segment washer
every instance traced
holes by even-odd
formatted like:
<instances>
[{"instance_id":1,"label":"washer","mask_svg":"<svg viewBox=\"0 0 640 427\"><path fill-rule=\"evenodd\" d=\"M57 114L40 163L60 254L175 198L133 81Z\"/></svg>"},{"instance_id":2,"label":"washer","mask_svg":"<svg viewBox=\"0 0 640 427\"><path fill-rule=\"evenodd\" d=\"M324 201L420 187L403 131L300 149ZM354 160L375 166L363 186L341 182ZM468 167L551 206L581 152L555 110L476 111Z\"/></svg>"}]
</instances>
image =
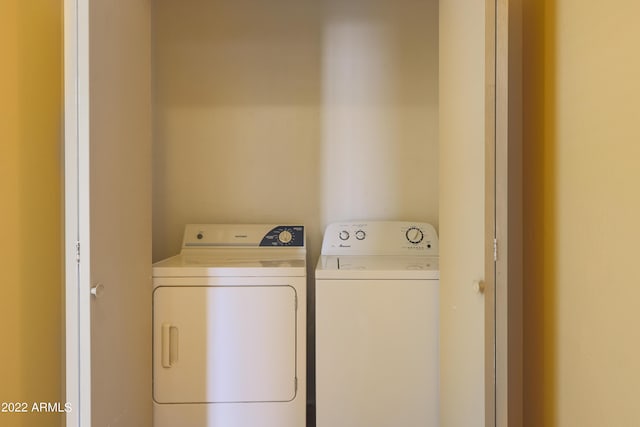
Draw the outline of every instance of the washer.
<instances>
[{"instance_id":1,"label":"washer","mask_svg":"<svg viewBox=\"0 0 640 427\"><path fill-rule=\"evenodd\" d=\"M153 264L153 401L154 427L303 427L305 423L306 395L306 256L304 226L298 225L232 225L192 224L186 226L181 254Z\"/></svg>"},{"instance_id":2,"label":"washer","mask_svg":"<svg viewBox=\"0 0 640 427\"><path fill-rule=\"evenodd\" d=\"M321 254L316 270L316 419L318 427L439 427L439 347L439 286L438 239L434 227L425 223L399 222L343 222L329 225L326 230Z\"/></svg>"}]
</instances>

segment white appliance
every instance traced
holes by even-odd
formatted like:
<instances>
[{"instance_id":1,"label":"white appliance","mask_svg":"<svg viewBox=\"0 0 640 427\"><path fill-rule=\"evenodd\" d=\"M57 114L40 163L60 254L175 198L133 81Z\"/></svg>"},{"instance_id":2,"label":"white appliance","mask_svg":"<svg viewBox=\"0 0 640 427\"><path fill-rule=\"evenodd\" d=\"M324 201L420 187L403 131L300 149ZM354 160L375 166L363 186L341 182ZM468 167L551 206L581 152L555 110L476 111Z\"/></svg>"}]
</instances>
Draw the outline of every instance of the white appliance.
<instances>
[{"instance_id":1,"label":"white appliance","mask_svg":"<svg viewBox=\"0 0 640 427\"><path fill-rule=\"evenodd\" d=\"M438 239L434 227L425 223L399 222L344 222L329 225L326 230L321 255L316 270L316 426L324 427L439 427L439 352L438 348L439 299Z\"/></svg>"},{"instance_id":2,"label":"white appliance","mask_svg":"<svg viewBox=\"0 0 640 427\"><path fill-rule=\"evenodd\" d=\"M306 402L306 256L304 226L295 225L213 225L192 224L186 226L181 254L153 264L153 403L154 427L305 427Z\"/></svg>"}]
</instances>

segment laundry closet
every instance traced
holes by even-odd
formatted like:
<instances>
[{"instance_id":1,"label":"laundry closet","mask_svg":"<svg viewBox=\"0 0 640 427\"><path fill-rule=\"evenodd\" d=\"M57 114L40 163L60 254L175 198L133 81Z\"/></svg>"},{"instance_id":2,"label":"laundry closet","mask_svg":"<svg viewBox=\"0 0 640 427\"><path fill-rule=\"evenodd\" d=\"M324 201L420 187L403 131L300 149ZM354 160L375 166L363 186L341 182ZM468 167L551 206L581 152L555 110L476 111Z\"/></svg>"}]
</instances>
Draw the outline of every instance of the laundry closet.
<instances>
[{"instance_id":1,"label":"laundry closet","mask_svg":"<svg viewBox=\"0 0 640 427\"><path fill-rule=\"evenodd\" d=\"M486 44L488 7L484 2L423 0L148 0L110 2L105 0L66 0L67 127L76 133L66 138L78 151L67 150L67 166L79 162L77 181L66 184L78 187L77 241L91 248L91 266L79 270L79 281L101 286L102 298L80 299L78 310L91 317L91 327L76 326L79 338L68 343L67 350L90 351L91 368L72 378L92 376L90 414L95 425L128 418L135 425L151 425L150 325L150 264L179 252L186 223L302 223L306 226L309 282L309 354L313 354L313 268L319 255L325 225L339 220L406 220L432 223L440 234L442 263L441 340L441 414L451 426L485 425L485 304L482 295L472 291L472 282L483 279L485 264L485 147L488 84L486 62L493 54ZM313 359L309 360L309 406L313 407ZM124 348L115 344L125 333ZM75 361L68 362L67 369L73 371ZM119 321L111 322L115 310Z\"/></svg>"}]
</instances>

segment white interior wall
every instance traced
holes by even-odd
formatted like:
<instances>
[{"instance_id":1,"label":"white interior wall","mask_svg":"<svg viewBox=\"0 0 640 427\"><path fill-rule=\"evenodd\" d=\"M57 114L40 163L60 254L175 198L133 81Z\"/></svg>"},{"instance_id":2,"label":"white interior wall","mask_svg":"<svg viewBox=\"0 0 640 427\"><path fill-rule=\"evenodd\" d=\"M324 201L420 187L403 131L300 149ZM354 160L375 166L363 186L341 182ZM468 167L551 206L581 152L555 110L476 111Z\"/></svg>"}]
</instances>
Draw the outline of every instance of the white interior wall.
<instances>
[{"instance_id":1,"label":"white interior wall","mask_svg":"<svg viewBox=\"0 0 640 427\"><path fill-rule=\"evenodd\" d=\"M306 223L310 261L318 257L323 227L331 221L361 219L401 219L429 221L438 227L438 0L407 0L385 1L367 0L224 0L154 0L153 5L154 118L153 256L156 260L178 253L185 222Z\"/></svg>"},{"instance_id":2,"label":"white interior wall","mask_svg":"<svg viewBox=\"0 0 640 427\"><path fill-rule=\"evenodd\" d=\"M322 221L347 219L401 219L426 220L437 224L438 132L438 16L437 1L404 0L391 2L337 1L326 2L322 26L322 115L320 149L322 156L321 171L321 193Z\"/></svg>"}]
</instances>

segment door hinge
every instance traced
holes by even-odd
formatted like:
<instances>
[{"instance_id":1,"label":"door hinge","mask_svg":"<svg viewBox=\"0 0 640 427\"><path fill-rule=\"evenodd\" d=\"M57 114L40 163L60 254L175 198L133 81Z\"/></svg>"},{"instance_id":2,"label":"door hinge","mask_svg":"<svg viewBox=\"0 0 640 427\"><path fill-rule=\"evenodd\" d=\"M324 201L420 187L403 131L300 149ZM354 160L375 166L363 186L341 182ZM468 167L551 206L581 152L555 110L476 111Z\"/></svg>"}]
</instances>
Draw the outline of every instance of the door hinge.
<instances>
[{"instance_id":1,"label":"door hinge","mask_svg":"<svg viewBox=\"0 0 640 427\"><path fill-rule=\"evenodd\" d=\"M76 262L79 263L80 261L80 243L78 240L75 245L76 251Z\"/></svg>"},{"instance_id":2,"label":"door hinge","mask_svg":"<svg viewBox=\"0 0 640 427\"><path fill-rule=\"evenodd\" d=\"M497 261L498 253L498 242L496 238L494 238L493 243L493 256L494 262Z\"/></svg>"}]
</instances>

